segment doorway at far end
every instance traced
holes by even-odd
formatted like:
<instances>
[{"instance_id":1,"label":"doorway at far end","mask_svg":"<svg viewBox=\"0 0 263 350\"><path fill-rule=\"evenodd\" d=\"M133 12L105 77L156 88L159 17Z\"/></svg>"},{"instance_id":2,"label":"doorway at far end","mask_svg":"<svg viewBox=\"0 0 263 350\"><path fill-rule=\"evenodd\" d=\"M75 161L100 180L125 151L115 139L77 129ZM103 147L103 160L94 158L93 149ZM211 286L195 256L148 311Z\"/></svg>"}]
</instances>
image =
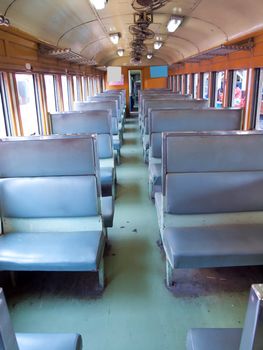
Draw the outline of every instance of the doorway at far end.
<instances>
[{"instance_id":1,"label":"doorway at far end","mask_svg":"<svg viewBox=\"0 0 263 350\"><path fill-rule=\"evenodd\" d=\"M129 96L130 112L138 112L138 102L139 104L138 97L138 93L140 89L141 91L142 79L142 75L141 70L129 70Z\"/></svg>"}]
</instances>

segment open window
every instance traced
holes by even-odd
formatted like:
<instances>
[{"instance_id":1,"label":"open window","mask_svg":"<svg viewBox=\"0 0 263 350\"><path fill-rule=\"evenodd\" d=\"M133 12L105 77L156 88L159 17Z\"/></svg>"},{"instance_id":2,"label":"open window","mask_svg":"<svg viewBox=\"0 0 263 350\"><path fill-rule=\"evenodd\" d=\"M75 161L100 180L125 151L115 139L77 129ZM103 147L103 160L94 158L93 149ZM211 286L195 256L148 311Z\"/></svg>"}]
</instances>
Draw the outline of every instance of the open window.
<instances>
[{"instance_id":1,"label":"open window","mask_svg":"<svg viewBox=\"0 0 263 350\"><path fill-rule=\"evenodd\" d=\"M15 74L17 89L19 105L21 119L23 131L23 136L36 135L40 134L38 121L37 108L36 93L34 83L34 78L32 74Z\"/></svg>"}]
</instances>

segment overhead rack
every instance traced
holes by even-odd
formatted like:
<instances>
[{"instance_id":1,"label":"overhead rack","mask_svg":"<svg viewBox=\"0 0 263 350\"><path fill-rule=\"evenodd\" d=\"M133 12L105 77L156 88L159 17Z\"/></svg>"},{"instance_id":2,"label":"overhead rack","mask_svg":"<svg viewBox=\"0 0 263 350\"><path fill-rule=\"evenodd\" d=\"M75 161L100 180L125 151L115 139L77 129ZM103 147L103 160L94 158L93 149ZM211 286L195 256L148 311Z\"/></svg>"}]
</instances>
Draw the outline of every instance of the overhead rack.
<instances>
[{"instance_id":1,"label":"overhead rack","mask_svg":"<svg viewBox=\"0 0 263 350\"><path fill-rule=\"evenodd\" d=\"M249 40L245 42L227 45L224 44L217 47L201 53L193 56L184 60L185 61L178 62L179 64L182 63L198 63L201 61L211 59L215 57L222 56L226 56L231 53L233 52L240 51L249 51L254 47L254 43L252 39L249 39Z\"/></svg>"},{"instance_id":2,"label":"overhead rack","mask_svg":"<svg viewBox=\"0 0 263 350\"><path fill-rule=\"evenodd\" d=\"M94 66L98 63L93 59L89 59L76 53L69 48L61 49L62 48L51 47L47 45L41 44L39 44L39 52L43 55L49 57L51 57L68 62L77 64L82 65L90 65Z\"/></svg>"}]
</instances>

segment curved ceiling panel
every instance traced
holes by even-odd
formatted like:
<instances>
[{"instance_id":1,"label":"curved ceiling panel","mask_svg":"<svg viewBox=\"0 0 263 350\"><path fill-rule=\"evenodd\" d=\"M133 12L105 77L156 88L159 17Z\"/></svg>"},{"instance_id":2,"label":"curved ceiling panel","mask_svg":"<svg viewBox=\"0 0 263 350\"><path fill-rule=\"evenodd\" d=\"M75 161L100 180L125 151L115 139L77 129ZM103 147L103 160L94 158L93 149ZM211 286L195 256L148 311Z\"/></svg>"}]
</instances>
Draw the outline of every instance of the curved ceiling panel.
<instances>
[{"instance_id":1,"label":"curved ceiling panel","mask_svg":"<svg viewBox=\"0 0 263 350\"><path fill-rule=\"evenodd\" d=\"M229 40L233 37L251 32L263 27L263 4L262 0L245 1L237 0L223 0L219 1L203 0L197 8L193 12L191 15L205 19L209 19L210 22L214 23L218 26L222 28L227 34Z\"/></svg>"},{"instance_id":2,"label":"curved ceiling panel","mask_svg":"<svg viewBox=\"0 0 263 350\"><path fill-rule=\"evenodd\" d=\"M179 52L174 50L172 52L172 47L166 44L161 48L163 49L158 50L158 53L155 53L154 51L154 55L158 55L162 57L166 60L168 64L172 64L176 56L177 60L182 60L183 57L182 56Z\"/></svg>"},{"instance_id":3,"label":"curved ceiling panel","mask_svg":"<svg viewBox=\"0 0 263 350\"><path fill-rule=\"evenodd\" d=\"M89 1L77 0L72 1L68 0L25 0L21 1L17 0L10 8L7 15L13 25L24 31L33 35L41 39L56 45L61 35L71 28L80 24L81 23L95 19L94 15L89 4Z\"/></svg>"},{"instance_id":4,"label":"curved ceiling panel","mask_svg":"<svg viewBox=\"0 0 263 350\"><path fill-rule=\"evenodd\" d=\"M4 15L7 10L9 5L11 4L11 0L1 0L0 5L0 14Z\"/></svg>"},{"instance_id":5,"label":"curved ceiling panel","mask_svg":"<svg viewBox=\"0 0 263 350\"><path fill-rule=\"evenodd\" d=\"M70 48L74 51L88 58L95 57L99 65L109 61L114 62L125 62L129 65L130 59L129 55L132 36L129 32L129 27L134 21L134 11L131 5L131 0L109 0L104 10L96 11L90 4L90 0L15 0L6 13L10 20L12 25L35 36L39 39L63 48ZM158 52L153 50L154 39L145 41L147 48L164 61L171 63L178 61L224 43L230 39L263 27L263 11L262 0L254 0L250 3L246 0L221 0L217 1L207 0L171 0L165 6L154 12L153 21L149 28L155 32L155 37L161 37L165 44ZM166 28L168 20L173 13L184 17L184 21L175 33L168 33ZM121 36L118 46L111 43L109 39L109 33L120 32ZM0 11L3 15L12 1L10 0L0 0ZM125 48L125 56L121 58L116 57L117 48Z\"/></svg>"},{"instance_id":6,"label":"curved ceiling panel","mask_svg":"<svg viewBox=\"0 0 263 350\"><path fill-rule=\"evenodd\" d=\"M127 57L116 57L114 58L113 58L107 62L107 65L112 66L110 65L123 66L129 65L127 66L131 66L133 65L129 62L131 58ZM141 65L143 66L154 65L166 65L167 63L166 61L161 58L155 57L154 56L151 60L147 60L147 58L143 58L142 61ZM128 58L128 62L127 64L127 60Z\"/></svg>"},{"instance_id":7,"label":"curved ceiling panel","mask_svg":"<svg viewBox=\"0 0 263 350\"><path fill-rule=\"evenodd\" d=\"M200 51L205 50L222 43L227 40L227 36L224 30L223 30L211 23L206 20L196 18L188 18L184 21L182 26L176 31L176 35L183 38L196 44L197 48L196 52L191 53L197 53Z\"/></svg>"},{"instance_id":8,"label":"curved ceiling panel","mask_svg":"<svg viewBox=\"0 0 263 350\"><path fill-rule=\"evenodd\" d=\"M165 45L168 45L175 56L181 56L180 60L181 59L188 56L195 54L195 53L199 52L199 48L193 43L186 39L174 36L169 36L167 40Z\"/></svg>"},{"instance_id":9,"label":"curved ceiling panel","mask_svg":"<svg viewBox=\"0 0 263 350\"><path fill-rule=\"evenodd\" d=\"M110 41L107 35L107 37L106 37L104 32L101 27L97 20L96 22L89 23L73 29L63 36L63 37L59 42L59 46L62 47L71 47L72 50L78 53L80 53L88 44L89 43L99 42L101 38L107 38L107 40L110 46Z\"/></svg>"},{"instance_id":10,"label":"curved ceiling panel","mask_svg":"<svg viewBox=\"0 0 263 350\"><path fill-rule=\"evenodd\" d=\"M81 55L86 56L84 57L90 58L94 57L96 61L99 65L103 65L100 58L99 59L99 55L104 58L113 53L113 51L111 45L109 45L109 41L108 38L105 38L99 41L96 41L87 46L81 51ZM115 49L114 52L115 54Z\"/></svg>"}]
</instances>

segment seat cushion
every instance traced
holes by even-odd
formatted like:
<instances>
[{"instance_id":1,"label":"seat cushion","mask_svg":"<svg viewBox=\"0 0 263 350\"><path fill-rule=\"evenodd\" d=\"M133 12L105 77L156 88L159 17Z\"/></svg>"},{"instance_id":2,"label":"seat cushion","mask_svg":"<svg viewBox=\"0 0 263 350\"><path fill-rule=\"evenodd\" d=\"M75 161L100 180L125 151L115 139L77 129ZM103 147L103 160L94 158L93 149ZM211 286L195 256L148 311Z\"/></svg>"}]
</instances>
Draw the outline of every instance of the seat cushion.
<instances>
[{"instance_id":1,"label":"seat cushion","mask_svg":"<svg viewBox=\"0 0 263 350\"><path fill-rule=\"evenodd\" d=\"M104 234L100 231L78 231L76 232L22 232L11 232L0 236L0 270L27 271L97 271L103 253L105 242Z\"/></svg>"},{"instance_id":2,"label":"seat cushion","mask_svg":"<svg viewBox=\"0 0 263 350\"><path fill-rule=\"evenodd\" d=\"M176 227L165 228L163 232L163 239L164 247L168 260L174 268L191 268L214 267L234 266L263 265L263 224L240 225L236 225L220 225L200 227Z\"/></svg>"},{"instance_id":3,"label":"seat cushion","mask_svg":"<svg viewBox=\"0 0 263 350\"><path fill-rule=\"evenodd\" d=\"M111 196L101 197L101 205L102 215L105 227L112 227L113 223L114 209L114 204L113 197Z\"/></svg>"},{"instance_id":4,"label":"seat cushion","mask_svg":"<svg viewBox=\"0 0 263 350\"><path fill-rule=\"evenodd\" d=\"M187 350L238 350L241 338L242 333L242 329L237 328L228 328L230 329L223 328L219 329L213 328L207 329L189 329L187 336Z\"/></svg>"},{"instance_id":5,"label":"seat cushion","mask_svg":"<svg viewBox=\"0 0 263 350\"><path fill-rule=\"evenodd\" d=\"M48 333L44 334L32 333L16 333L16 336L19 347L19 350L78 350L82 350L82 337L78 334Z\"/></svg>"}]
</instances>

